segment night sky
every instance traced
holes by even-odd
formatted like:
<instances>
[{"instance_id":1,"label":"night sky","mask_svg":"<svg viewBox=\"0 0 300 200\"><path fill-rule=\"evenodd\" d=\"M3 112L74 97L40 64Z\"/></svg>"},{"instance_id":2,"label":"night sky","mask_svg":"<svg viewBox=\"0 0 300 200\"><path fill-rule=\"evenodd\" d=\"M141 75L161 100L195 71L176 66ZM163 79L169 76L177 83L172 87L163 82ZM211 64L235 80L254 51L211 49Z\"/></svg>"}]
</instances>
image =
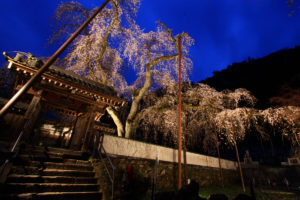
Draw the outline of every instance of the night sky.
<instances>
[{"instance_id":1,"label":"night sky","mask_svg":"<svg viewBox=\"0 0 300 200\"><path fill-rule=\"evenodd\" d=\"M137 18L137 23L147 31L154 30L158 19L167 24L169 28L172 28L175 34L185 31L189 33L195 40L195 44L191 50L191 54L194 64L194 69L190 80L197 82L211 76L213 71L220 70L235 62L240 62L248 59L248 57L257 58L265 56L273 52L286 48L291 48L300 44L300 10L297 3L293 5L294 13L287 5L286 0L181 0L143 0ZM2 0L0 3L0 22L1 26L0 37L0 52L21 51L30 52L37 56L50 57L61 44L50 46L46 45L51 33L50 19L61 0ZM100 1L92 0L79 0L85 7L92 8L100 5L104 0ZM4 59L1 55L0 64L4 64Z\"/></svg>"}]
</instances>

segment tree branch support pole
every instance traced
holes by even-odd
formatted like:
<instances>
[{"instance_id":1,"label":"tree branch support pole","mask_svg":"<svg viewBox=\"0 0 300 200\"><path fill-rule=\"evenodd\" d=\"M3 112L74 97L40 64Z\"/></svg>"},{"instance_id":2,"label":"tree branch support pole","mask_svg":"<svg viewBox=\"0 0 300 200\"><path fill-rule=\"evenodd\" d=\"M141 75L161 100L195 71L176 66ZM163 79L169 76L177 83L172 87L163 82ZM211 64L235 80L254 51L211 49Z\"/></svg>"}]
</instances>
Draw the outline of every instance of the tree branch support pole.
<instances>
[{"instance_id":1,"label":"tree branch support pole","mask_svg":"<svg viewBox=\"0 0 300 200\"><path fill-rule=\"evenodd\" d=\"M178 42L179 60L179 128L178 145L178 189L180 190L182 186L182 176L181 161L182 143L182 135L181 118L182 105L181 92L181 35L179 35L178 38Z\"/></svg>"},{"instance_id":2,"label":"tree branch support pole","mask_svg":"<svg viewBox=\"0 0 300 200\"><path fill-rule=\"evenodd\" d=\"M239 153L236 142L234 139L234 145L236 153L238 163L240 175L242 185L243 191L244 192L246 192L244 181L242 169L239 156Z\"/></svg>"},{"instance_id":3,"label":"tree branch support pole","mask_svg":"<svg viewBox=\"0 0 300 200\"><path fill-rule=\"evenodd\" d=\"M220 146L219 148L220 143L218 139L218 137L216 133L217 148L218 158L219 166L219 170L220 176L222 187L224 187L224 181L223 172L221 164L220 153Z\"/></svg>"},{"instance_id":4,"label":"tree branch support pole","mask_svg":"<svg viewBox=\"0 0 300 200\"><path fill-rule=\"evenodd\" d=\"M187 154L186 156L187 152L186 154L187 150L185 143L183 147L183 152L184 166L184 184L189 184L188 180L187 171Z\"/></svg>"},{"instance_id":5,"label":"tree branch support pole","mask_svg":"<svg viewBox=\"0 0 300 200\"><path fill-rule=\"evenodd\" d=\"M85 21L69 38L49 59L47 61L37 72L37 73L33 75L29 81L25 84L23 86L7 103L3 106L0 112L0 118L3 117L7 110L24 94L32 85L56 60L61 54L71 43L80 33L96 16L97 14L101 12L104 7L110 2L110 0L106 0L96 11L96 12Z\"/></svg>"}]
</instances>

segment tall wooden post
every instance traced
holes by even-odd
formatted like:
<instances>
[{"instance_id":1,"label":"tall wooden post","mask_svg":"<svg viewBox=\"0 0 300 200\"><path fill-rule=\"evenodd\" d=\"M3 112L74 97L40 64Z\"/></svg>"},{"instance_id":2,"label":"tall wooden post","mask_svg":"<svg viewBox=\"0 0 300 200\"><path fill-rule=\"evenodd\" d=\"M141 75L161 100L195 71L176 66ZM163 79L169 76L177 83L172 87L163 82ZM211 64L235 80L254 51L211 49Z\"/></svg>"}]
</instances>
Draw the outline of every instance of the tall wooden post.
<instances>
[{"instance_id":1,"label":"tall wooden post","mask_svg":"<svg viewBox=\"0 0 300 200\"><path fill-rule=\"evenodd\" d=\"M224 180L222 168L221 163L220 155L220 151L219 147L220 143L218 140L218 138L216 134L217 144L217 151L218 155L219 169L220 176L222 187L224 187Z\"/></svg>"},{"instance_id":2,"label":"tall wooden post","mask_svg":"<svg viewBox=\"0 0 300 200\"><path fill-rule=\"evenodd\" d=\"M246 192L244 181L242 170L242 169L239 156L239 152L237 147L236 140L234 140L234 145L236 152L237 159L239 168L240 175L243 191L244 192Z\"/></svg>"},{"instance_id":3,"label":"tall wooden post","mask_svg":"<svg viewBox=\"0 0 300 200\"><path fill-rule=\"evenodd\" d=\"M187 170L187 157L186 152L187 154L186 144L184 144L183 149L183 153L184 167L184 184L188 184L188 180L187 182L188 179Z\"/></svg>"},{"instance_id":4,"label":"tall wooden post","mask_svg":"<svg viewBox=\"0 0 300 200\"><path fill-rule=\"evenodd\" d=\"M181 189L182 185L182 176L181 161L182 143L182 135L181 118L182 105L181 94L181 35L179 35L178 38L178 42L179 60L179 128L178 145L178 189Z\"/></svg>"},{"instance_id":5,"label":"tall wooden post","mask_svg":"<svg viewBox=\"0 0 300 200\"><path fill-rule=\"evenodd\" d=\"M214 124L214 129L216 141L217 147L218 158L219 166L219 170L220 176L222 187L224 187L224 180L222 168L221 163L220 153L220 149L219 146L220 148L220 143L218 137L218 135L216 129L216 124Z\"/></svg>"}]
</instances>

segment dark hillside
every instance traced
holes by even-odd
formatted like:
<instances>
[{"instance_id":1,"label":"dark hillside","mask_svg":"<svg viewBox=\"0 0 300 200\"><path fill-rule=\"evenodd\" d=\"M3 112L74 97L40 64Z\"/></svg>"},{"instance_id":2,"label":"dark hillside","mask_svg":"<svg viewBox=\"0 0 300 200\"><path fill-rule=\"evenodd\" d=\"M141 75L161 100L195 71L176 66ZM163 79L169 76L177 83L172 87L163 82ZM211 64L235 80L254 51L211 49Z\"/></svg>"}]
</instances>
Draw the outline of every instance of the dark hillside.
<instances>
[{"instance_id":1,"label":"dark hillside","mask_svg":"<svg viewBox=\"0 0 300 200\"><path fill-rule=\"evenodd\" d=\"M228 89L245 88L252 92L259 100L258 106L263 108L270 106L291 105L300 106L300 46L292 49L285 49L271 54L265 57L257 59L252 59L250 58L246 61L239 63L235 63L223 70L214 72L214 76L201 82L208 84L218 90Z\"/></svg>"}]
</instances>

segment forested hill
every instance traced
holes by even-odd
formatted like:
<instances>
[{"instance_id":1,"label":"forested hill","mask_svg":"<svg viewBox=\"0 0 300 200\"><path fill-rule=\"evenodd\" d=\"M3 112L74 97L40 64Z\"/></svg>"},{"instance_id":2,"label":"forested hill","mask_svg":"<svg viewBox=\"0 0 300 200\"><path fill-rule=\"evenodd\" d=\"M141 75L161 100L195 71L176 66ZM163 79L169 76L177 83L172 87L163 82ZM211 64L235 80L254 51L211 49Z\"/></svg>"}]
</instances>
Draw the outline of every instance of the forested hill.
<instances>
[{"instance_id":1,"label":"forested hill","mask_svg":"<svg viewBox=\"0 0 300 200\"><path fill-rule=\"evenodd\" d=\"M245 88L252 92L258 99L258 107L262 108L271 106L292 105L300 106L300 46L290 49L285 49L271 54L265 57L257 59L249 59L246 61L239 63L235 63L223 70L214 72L213 76L201 82L209 85L219 90L228 89L233 90L237 88Z\"/></svg>"}]
</instances>

